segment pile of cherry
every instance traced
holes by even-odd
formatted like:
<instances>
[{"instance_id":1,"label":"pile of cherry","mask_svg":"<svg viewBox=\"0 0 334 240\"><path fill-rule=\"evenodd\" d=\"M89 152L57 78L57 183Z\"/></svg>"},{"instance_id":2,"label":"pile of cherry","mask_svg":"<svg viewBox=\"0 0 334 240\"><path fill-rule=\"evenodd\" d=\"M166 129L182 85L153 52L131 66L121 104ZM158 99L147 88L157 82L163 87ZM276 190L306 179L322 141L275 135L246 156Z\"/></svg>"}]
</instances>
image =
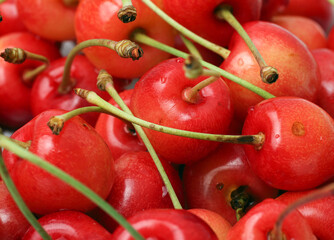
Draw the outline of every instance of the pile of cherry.
<instances>
[{"instance_id":1,"label":"pile of cherry","mask_svg":"<svg viewBox=\"0 0 334 240\"><path fill-rule=\"evenodd\" d=\"M199 239L258 240L307 239L334 240L334 27L334 6L326 0L272 0L113 0L1 0L0 5L0 54L0 125L3 131L13 131L11 139L0 133L0 240L66 239L71 240L92 239L96 240L113 239ZM60 55L66 40L77 44L66 57Z\"/></svg>"}]
</instances>

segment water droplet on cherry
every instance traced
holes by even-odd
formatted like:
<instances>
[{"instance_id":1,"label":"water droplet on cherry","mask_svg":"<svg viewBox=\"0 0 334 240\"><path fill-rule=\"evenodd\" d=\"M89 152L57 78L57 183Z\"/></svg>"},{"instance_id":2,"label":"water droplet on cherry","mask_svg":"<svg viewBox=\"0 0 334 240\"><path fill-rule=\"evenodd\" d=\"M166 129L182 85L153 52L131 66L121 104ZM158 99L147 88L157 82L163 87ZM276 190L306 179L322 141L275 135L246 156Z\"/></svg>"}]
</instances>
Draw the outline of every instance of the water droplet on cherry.
<instances>
[{"instance_id":1,"label":"water droplet on cherry","mask_svg":"<svg viewBox=\"0 0 334 240\"><path fill-rule=\"evenodd\" d=\"M244 62L242 58L241 57L238 61L238 65L241 66L245 63Z\"/></svg>"},{"instance_id":2,"label":"water droplet on cherry","mask_svg":"<svg viewBox=\"0 0 334 240\"><path fill-rule=\"evenodd\" d=\"M160 82L163 84L167 82L167 78L166 77L162 77L161 79L160 77Z\"/></svg>"},{"instance_id":3,"label":"water droplet on cherry","mask_svg":"<svg viewBox=\"0 0 334 240\"><path fill-rule=\"evenodd\" d=\"M162 190L162 197L165 197L168 193L168 191L165 185L164 187L163 185Z\"/></svg>"}]
</instances>

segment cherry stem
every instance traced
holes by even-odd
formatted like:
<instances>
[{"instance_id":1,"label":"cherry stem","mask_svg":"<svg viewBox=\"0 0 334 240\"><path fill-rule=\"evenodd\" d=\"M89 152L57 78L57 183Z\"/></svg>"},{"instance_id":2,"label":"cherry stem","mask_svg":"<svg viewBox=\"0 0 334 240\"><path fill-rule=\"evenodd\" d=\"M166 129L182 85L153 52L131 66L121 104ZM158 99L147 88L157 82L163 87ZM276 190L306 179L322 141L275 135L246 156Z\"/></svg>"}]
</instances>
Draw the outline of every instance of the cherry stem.
<instances>
[{"instance_id":1,"label":"cherry stem","mask_svg":"<svg viewBox=\"0 0 334 240\"><path fill-rule=\"evenodd\" d=\"M114 208L92 190L59 168L41 158L25 149L13 142L7 136L0 135L0 145L7 150L37 166L43 169L52 175L62 180L82 194L90 200L96 204L122 226L136 239L140 240L144 240L144 238L127 222L125 218L118 213Z\"/></svg>"},{"instance_id":2,"label":"cherry stem","mask_svg":"<svg viewBox=\"0 0 334 240\"><path fill-rule=\"evenodd\" d=\"M63 4L68 7L75 7L79 4L79 0L63 0Z\"/></svg>"},{"instance_id":3,"label":"cherry stem","mask_svg":"<svg viewBox=\"0 0 334 240\"><path fill-rule=\"evenodd\" d=\"M20 48L6 48L0 55L5 61L10 63L17 64L21 64L27 60L27 59L32 60L43 62L44 64L32 70L26 71L23 75L23 80L25 83L29 83L39 74L47 68L49 64L49 60L45 57L41 55L35 54Z\"/></svg>"},{"instance_id":4,"label":"cherry stem","mask_svg":"<svg viewBox=\"0 0 334 240\"><path fill-rule=\"evenodd\" d=\"M170 17L153 3L152 2L151 0L142 0L145 4L159 16L174 28L185 36L196 42L201 45L214 52L221 56L225 59L229 56L230 52L228 49L224 48L213 43L199 36L186 28L180 24Z\"/></svg>"},{"instance_id":5,"label":"cherry stem","mask_svg":"<svg viewBox=\"0 0 334 240\"><path fill-rule=\"evenodd\" d=\"M244 87L262 97L266 99L274 98L275 96L264 90L254 85L249 82L238 77L214 65L209 63L202 60L199 60L202 65L202 66L206 67L211 70L213 70L217 72L223 77L228 79ZM189 56L188 54L178 50L174 48L157 41L149 37L143 33L139 31L138 31L133 34L133 39L137 42L145 44L156 48L169 53L176 56L181 57L185 59Z\"/></svg>"},{"instance_id":6,"label":"cherry stem","mask_svg":"<svg viewBox=\"0 0 334 240\"><path fill-rule=\"evenodd\" d=\"M185 76L190 79L194 79L200 76L213 76L220 77L220 74L217 72L213 70L208 69L204 69L200 61L200 59L192 55L188 55L184 62L184 66L183 68L185 72Z\"/></svg>"},{"instance_id":7,"label":"cherry stem","mask_svg":"<svg viewBox=\"0 0 334 240\"><path fill-rule=\"evenodd\" d=\"M0 156L0 175L6 186L12 198L23 215L30 224L39 234L43 240L52 240L52 239L45 230L40 224L33 214L29 209L23 200L16 187L6 167L3 159L1 155ZM1 138L4 135L0 135L0 140Z\"/></svg>"},{"instance_id":8,"label":"cherry stem","mask_svg":"<svg viewBox=\"0 0 334 240\"><path fill-rule=\"evenodd\" d=\"M334 183L332 183L322 188L318 189L314 191L310 194L299 199L293 203L288 206L280 215L277 220L271 234L272 237L271 240L281 240L282 238L282 226L285 219L291 212L295 210L299 207L310 202L329 196L334 195Z\"/></svg>"},{"instance_id":9,"label":"cherry stem","mask_svg":"<svg viewBox=\"0 0 334 240\"><path fill-rule=\"evenodd\" d=\"M146 147L150 154L156 166L165 185L172 201L173 205L175 209L182 209L182 206L179 201L177 196L167 175L159 158L142 127L138 125L134 124L133 125L138 134L141 138ZM98 79L98 86L102 91L104 88L120 107L124 112L132 116L134 115L131 111L121 98L116 90L113 85L112 78L105 70L101 70Z\"/></svg>"},{"instance_id":10,"label":"cherry stem","mask_svg":"<svg viewBox=\"0 0 334 240\"><path fill-rule=\"evenodd\" d=\"M278 71L274 67L268 66L258 50L247 33L239 22L234 16L232 13L232 7L228 5L221 5L216 9L215 13L218 19L224 20L229 23L230 26L234 28L245 42L248 47L252 53L254 57L258 63L261 69L260 74L263 82L266 83L271 84L275 82L278 78Z\"/></svg>"},{"instance_id":11,"label":"cherry stem","mask_svg":"<svg viewBox=\"0 0 334 240\"><path fill-rule=\"evenodd\" d=\"M194 104L198 102L199 96L199 91L205 87L216 81L218 79L216 76L212 76L200 82L193 87L191 88L186 88L183 92L183 100L188 101L186 102L192 103Z\"/></svg>"},{"instance_id":12,"label":"cherry stem","mask_svg":"<svg viewBox=\"0 0 334 240\"><path fill-rule=\"evenodd\" d=\"M137 13L136 9L133 5L131 0L122 0L122 5L123 5L121 9L120 9L118 13L118 17L123 23L127 23L135 21L136 17L137 17Z\"/></svg>"},{"instance_id":13,"label":"cherry stem","mask_svg":"<svg viewBox=\"0 0 334 240\"><path fill-rule=\"evenodd\" d=\"M143 55L143 51L138 45L133 42L129 40L114 41L106 39L89 39L91 40L84 41L76 45L70 52L67 57L66 62L64 68L63 79L57 91L61 94L66 94L71 91L75 84L75 80L70 77L72 63L76 55L85 48L90 47L96 46L105 47L115 51L120 57L127 58L132 58L132 60L138 60Z\"/></svg>"},{"instance_id":14,"label":"cherry stem","mask_svg":"<svg viewBox=\"0 0 334 240\"><path fill-rule=\"evenodd\" d=\"M201 60L203 59L200 53L196 47L193 42L192 42L181 34L179 35L181 39L187 48L188 50L191 54L192 55L197 58Z\"/></svg>"},{"instance_id":15,"label":"cherry stem","mask_svg":"<svg viewBox=\"0 0 334 240\"><path fill-rule=\"evenodd\" d=\"M90 103L96 105L115 116L126 121L136 124L143 127L168 134L190 138L212 141L221 142L233 143L240 144L250 144L256 146L262 146L264 142L265 138L264 134L260 133L255 135L228 135L214 134L194 132L172 128L164 126L149 122L133 116L119 109L98 96L95 92L78 88L74 89L76 94L85 99Z\"/></svg>"}]
</instances>

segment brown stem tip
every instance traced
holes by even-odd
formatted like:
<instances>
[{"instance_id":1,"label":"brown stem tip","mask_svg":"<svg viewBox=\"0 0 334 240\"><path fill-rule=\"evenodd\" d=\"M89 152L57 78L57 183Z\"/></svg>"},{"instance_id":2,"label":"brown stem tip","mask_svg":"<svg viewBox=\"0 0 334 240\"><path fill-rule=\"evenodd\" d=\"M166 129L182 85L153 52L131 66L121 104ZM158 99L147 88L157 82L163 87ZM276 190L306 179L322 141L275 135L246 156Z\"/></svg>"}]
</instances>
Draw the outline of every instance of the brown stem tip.
<instances>
[{"instance_id":1,"label":"brown stem tip","mask_svg":"<svg viewBox=\"0 0 334 240\"><path fill-rule=\"evenodd\" d=\"M185 74L187 78L194 79L202 75L203 71L203 68L198 58L195 57L191 55L190 55L185 59L184 64L184 68Z\"/></svg>"},{"instance_id":2,"label":"brown stem tip","mask_svg":"<svg viewBox=\"0 0 334 240\"><path fill-rule=\"evenodd\" d=\"M24 62L26 60L27 56L24 50L19 48L6 48L0 55L5 61L11 63L16 64L20 64Z\"/></svg>"},{"instance_id":3,"label":"brown stem tip","mask_svg":"<svg viewBox=\"0 0 334 240\"><path fill-rule=\"evenodd\" d=\"M54 135L59 135L64 125L64 120L55 116L51 117L47 124L47 125L51 130Z\"/></svg>"},{"instance_id":4,"label":"brown stem tip","mask_svg":"<svg viewBox=\"0 0 334 240\"><path fill-rule=\"evenodd\" d=\"M143 56L143 51L140 46L133 42L129 40L124 40L117 42L117 44L115 46L115 50L119 56L123 57L124 58L130 58L133 60L137 60Z\"/></svg>"},{"instance_id":5,"label":"brown stem tip","mask_svg":"<svg viewBox=\"0 0 334 240\"><path fill-rule=\"evenodd\" d=\"M83 89L79 88L75 88L74 91L77 95L85 99L86 99L90 91L88 90Z\"/></svg>"},{"instance_id":6,"label":"brown stem tip","mask_svg":"<svg viewBox=\"0 0 334 240\"><path fill-rule=\"evenodd\" d=\"M266 66L261 69L261 75L262 81L266 83L271 84L275 82L276 82L279 77L279 76L278 72L276 68L270 66Z\"/></svg>"},{"instance_id":7,"label":"brown stem tip","mask_svg":"<svg viewBox=\"0 0 334 240\"><path fill-rule=\"evenodd\" d=\"M137 13L136 8L132 5L127 5L120 9L118 13L118 17L123 23L127 23L135 21L136 17L137 17Z\"/></svg>"},{"instance_id":8,"label":"brown stem tip","mask_svg":"<svg viewBox=\"0 0 334 240\"><path fill-rule=\"evenodd\" d=\"M104 91L106 90L106 84L110 83L113 84L113 79L111 75L105 70L101 69L97 78L97 86L99 90Z\"/></svg>"}]
</instances>

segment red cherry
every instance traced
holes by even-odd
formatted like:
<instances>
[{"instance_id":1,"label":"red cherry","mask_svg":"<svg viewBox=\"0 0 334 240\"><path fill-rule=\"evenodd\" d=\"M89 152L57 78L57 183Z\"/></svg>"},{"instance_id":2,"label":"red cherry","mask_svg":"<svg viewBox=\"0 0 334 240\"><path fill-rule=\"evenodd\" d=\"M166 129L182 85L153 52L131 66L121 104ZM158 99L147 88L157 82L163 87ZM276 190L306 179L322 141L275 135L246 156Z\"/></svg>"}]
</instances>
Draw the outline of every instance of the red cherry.
<instances>
[{"instance_id":1,"label":"red cherry","mask_svg":"<svg viewBox=\"0 0 334 240\"><path fill-rule=\"evenodd\" d=\"M19 16L28 30L38 35L48 39L53 40L60 41L73 39L75 38L74 25L74 20L75 8L71 7L66 7L62 0L50 0L46 1L34 0L17 0L17 7L19 12Z\"/></svg>"},{"instance_id":2,"label":"red cherry","mask_svg":"<svg viewBox=\"0 0 334 240\"><path fill-rule=\"evenodd\" d=\"M50 236L53 239L59 239L81 240L85 239L104 240L111 240L111 234L95 221L86 215L80 212L70 211L61 211L46 215L39 219L39 221L42 226ZM30 228L21 240L42 240L41 236L38 234L34 228L30 227Z\"/></svg>"},{"instance_id":3,"label":"red cherry","mask_svg":"<svg viewBox=\"0 0 334 240\"><path fill-rule=\"evenodd\" d=\"M5 62L1 57L0 62L0 125L14 128L18 128L27 122L33 117L30 108L30 87L24 83L23 84L22 76L25 71L33 69L40 65L42 63L30 60L25 61L23 64L13 64ZM3 52L5 48L18 47L34 53L42 55L46 57L50 60L53 60L59 58L59 51L54 45L28 32L22 32L18 33L13 33L0 37L0 52Z\"/></svg>"},{"instance_id":4,"label":"red cherry","mask_svg":"<svg viewBox=\"0 0 334 240\"><path fill-rule=\"evenodd\" d=\"M128 219L131 225L146 239L173 240L177 240L181 239L186 240L216 240L217 238L215 234L205 222L193 214L185 210L163 209L152 209L140 212ZM113 234L113 240L128 240L133 239L125 229L119 226Z\"/></svg>"},{"instance_id":5,"label":"red cherry","mask_svg":"<svg viewBox=\"0 0 334 240\"><path fill-rule=\"evenodd\" d=\"M261 19L266 20L270 20L272 16L273 16L278 12L282 12L286 7L289 3L290 0L263 0L263 3L261 11Z\"/></svg>"},{"instance_id":6,"label":"red cherry","mask_svg":"<svg viewBox=\"0 0 334 240\"><path fill-rule=\"evenodd\" d=\"M79 42L94 38L100 38L111 39L115 41L131 38L131 34L137 29L142 29L151 37L168 45L173 45L175 35L173 30L169 25L156 15L143 3L137 0L132 1L134 6L137 10L138 14L136 20L133 22L125 24L118 19L117 14L122 5L121 0L86 0L81 2L77 10L75 21L76 36ZM113 76L124 78L131 78L140 77L149 69L163 60L168 58L169 54L153 48L143 45L142 48L145 53L141 59L135 62L129 59L122 59L114 52L97 47L86 49L84 51L91 62L99 69L104 69Z\"/></svg>"},{"instance_id":7,"label":"red cherry","mask_svg":"<svg viewBox=\"0 0 334 240\"><path fill-rule=\"evenodd\" d=\"M229 90L226 85L222 80L218 80L201 90L195 103L190 103L183 99L183 95L185 91L206 78L202 77L192 80L185 77L183 67L184 59L178 58L165 61L153 68L142 77L137 83L134 90L131 101L131 108L135 116L151 122L166 126L192 131L217 134L226 132L232 116L232 107L230 101ZM152 130L144 129L146 133L157 153L167 160L176 163L187 163L196 161L205 156L217 147L218 143L169 135Z\"/></svg>"},{"instance_id":8,"label":"red cherry","mask_svg":"<svg viewBox=\"0 0 334 240\"><path fill-rule=\"evenodd\" d=\"M16 32L25 31L26 29L18 15L18 12L16 4L16 0L6 0L0 4L0 13L2 17L0 32L0 35L9 34L7 33Z\"/></svg>"},{"instance_id":9,"label":"red cherry","mask_svg":"<svg viewBox=\"0 0 334 240\"><path fill-rule=\"evenodd\" d=\"M110 191L114 178L114 163L110 152L103 140L89 124L79 117L75 117L67 121L59 135L53 135L47 124L48 120L53 116L62 114L66 111L58 110L50 110L40 114L13 134L12 138L28 143L30 141L29 151L36 154L47 161L55 165L90 188L103 198L106 198ZM94 204L81 194L65 183L41 169L7 151L3 151L3 158L17 188L28 206L34 213L41 214L45 214L64 209L87 211L95 208Z\"/></svg>"},{"instance_id":10,"label":"red cherry","mask_svg":"<svg viewBox=\"0 0 334 240\"><path fill-rule=\"evenodd\" d=\"M231 53L221 66L225 70L267 91L276 96L296 96L307 99L311 101L315 101L320 78L319 69L312 55L305 45L292 34L277 25L266 22L256 21L245 24L244 27L263 57L267 64L274 67L278 70L279 78L274 84L267 84L261 81L260 73L260 69L249 49L238 34L234 34L232 38L229 46ZM236 117L244 119L250 106L253 106L262 101L262 98L249 90L229 80L225 80L231 91Z\"/></svg>"},{"instance_id":11,"label":"red cherry","mask_svg":"<svg viewBox=\"0 0 334 240\"><path fill-rule=\"evenodd\" d=\"M334 29L333 27L329 33L328 38L328 42L327 44L329 49L334 50Z\"/></svg>"},{"instance_id":12,"label":"red cherry","mask_svg":"<svg viewBox=\"0 0 334 240\"><path fill-rule=\"evenodd\" d=\"M334 121L325 111L316 105L306 100L293 97L281 97L265 100L249 110L248 115L244 123L243 134L247 135L263 133L265 138L263 144L257 147L247 145L243 145L250 164L254 172L264 181L275 188L294 191L314 188L330 179L334 174L334 152L331 150L334 144Z\"/></svg>"}]
</instances>

